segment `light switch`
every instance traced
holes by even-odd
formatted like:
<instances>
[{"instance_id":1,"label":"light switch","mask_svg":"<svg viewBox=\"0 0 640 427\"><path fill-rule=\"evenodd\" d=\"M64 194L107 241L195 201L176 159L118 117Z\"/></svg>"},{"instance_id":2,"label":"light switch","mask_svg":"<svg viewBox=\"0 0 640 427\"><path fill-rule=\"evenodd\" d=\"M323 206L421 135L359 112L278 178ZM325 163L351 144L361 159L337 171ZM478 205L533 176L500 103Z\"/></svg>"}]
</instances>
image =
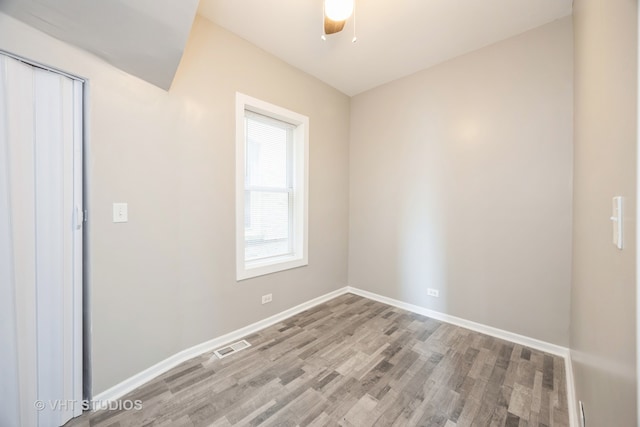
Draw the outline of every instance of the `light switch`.
<instances>
[{"instance_id":1,"label":"light switch","mask_svg":"<svg viewBox=\"0 0 640 427\"><path fill-rule=\"evenodd\" d=\"M623 198L619 196L612 199L612 215L610 219L612 221L613 243L618 249L623 249Z\"/></svg>"},{"instance_id":2,"label":"light switch","mask_svg":"<svg viewBox=\"0 0 640 427\"><path fill-rule=\"evenodd\" d=\"M113 223L122 223L128 221L128 203L113 203Z\"/></svg>"}]
</instances>

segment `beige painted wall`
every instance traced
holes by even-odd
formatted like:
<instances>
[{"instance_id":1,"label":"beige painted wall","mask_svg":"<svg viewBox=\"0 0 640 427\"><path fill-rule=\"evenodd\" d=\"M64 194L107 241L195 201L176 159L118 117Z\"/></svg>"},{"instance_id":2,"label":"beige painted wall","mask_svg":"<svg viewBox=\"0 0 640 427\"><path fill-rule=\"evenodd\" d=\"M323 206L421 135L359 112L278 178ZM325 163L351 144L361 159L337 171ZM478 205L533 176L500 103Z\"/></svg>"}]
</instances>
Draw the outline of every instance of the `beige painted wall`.
<instances>
[{"instance_id":1,"label":"beige painted wall","mask_svg":"<svg viewBox=\"0 0 640 427\"><path fill-rule=\"evenodd\" d=\"M90 253L93 323L94 393L98 393L181 350L249 324L346 285L347 264L349 98L344 95L205 20L197 18L175 81L168 93L124 73L91 56L0 14L0 48L89 79L89 183ZM235 90L310 116L310 221L309 266L237 283L235 279L234 238ZM129 223L111 223L111 202L129 202ZM260 305L260 295L273 292L273 304Z\"/></svg>"},{"instance_id":2,"label":"beige painted wall","mask_svg":"<svg viewBox=\"0 0 640 427\"><path fill-rule=\"evenodd\" d=\"M636 426L636 275L636 166L637 86L637 2L633 0L575 0L574 5L575 70L575 93L574 232L573 279L571 301L571 347L578 399L584 402L588 426ZM615 196L625 196L624 234L626 247L621 252L612 245L611 200Z\"/></svg>"},{"instance_id":3,"label":"beige painted wall","mask_svg":"<svg viewBox=\"0 0 640 427\"><path fill-rule=\"evenodd\" d=\"M569 17L358 95L351 102L349 285L427 308L564 346L569 340L569 299L571 260L572 122L572 23ZM428 287L439 289L440 298L427 297Z\"/></svg>"}]
</instances>

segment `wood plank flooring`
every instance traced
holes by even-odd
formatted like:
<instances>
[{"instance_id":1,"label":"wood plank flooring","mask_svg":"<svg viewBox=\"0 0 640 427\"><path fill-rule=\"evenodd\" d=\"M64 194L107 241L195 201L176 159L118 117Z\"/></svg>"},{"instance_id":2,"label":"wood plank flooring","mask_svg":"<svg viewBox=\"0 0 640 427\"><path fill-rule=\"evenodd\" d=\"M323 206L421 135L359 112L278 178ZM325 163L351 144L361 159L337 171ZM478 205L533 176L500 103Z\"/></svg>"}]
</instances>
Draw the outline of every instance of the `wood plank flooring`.
<instances>
[{"instance_id":1,"label":"wood plank flooring","mask_svg":"<svg viewBox=\"0 0 640 427\"><path fill-rule=\"evenodd\" d=\"M438 321L347 293L246 338L252 346L219 361L211 352L191 359L121 399L142 400L142 409L137 411L100 411L88 413L70 422L69 426L355 426L508 426L565 427L569 425L564 365L562 358Z\"/></svg>"}]
</instances>

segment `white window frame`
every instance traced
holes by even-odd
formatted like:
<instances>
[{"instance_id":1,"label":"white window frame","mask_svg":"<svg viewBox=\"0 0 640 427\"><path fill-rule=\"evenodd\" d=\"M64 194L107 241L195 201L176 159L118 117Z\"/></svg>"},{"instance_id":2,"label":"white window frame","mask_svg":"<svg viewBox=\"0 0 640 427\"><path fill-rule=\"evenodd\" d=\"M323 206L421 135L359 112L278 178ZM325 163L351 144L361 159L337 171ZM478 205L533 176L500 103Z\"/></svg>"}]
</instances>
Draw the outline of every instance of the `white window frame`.
<instances>
[{"instance_id":1,"label":"white window frame","mask_svg":"<svg viewBox=\"0 0 640 427\"><path fill-rule=\"evenodd\" d=\"M236 96L236 277L238 281L308 265L308 189L309 117L300 114L238 92ZM245 111L249 111L294 125L293 134L293 173L292 171L294 197L293 216L293 230L294 248L292 254L245 262L245 190L246 144Z\"/></svg>"}]
</instances>

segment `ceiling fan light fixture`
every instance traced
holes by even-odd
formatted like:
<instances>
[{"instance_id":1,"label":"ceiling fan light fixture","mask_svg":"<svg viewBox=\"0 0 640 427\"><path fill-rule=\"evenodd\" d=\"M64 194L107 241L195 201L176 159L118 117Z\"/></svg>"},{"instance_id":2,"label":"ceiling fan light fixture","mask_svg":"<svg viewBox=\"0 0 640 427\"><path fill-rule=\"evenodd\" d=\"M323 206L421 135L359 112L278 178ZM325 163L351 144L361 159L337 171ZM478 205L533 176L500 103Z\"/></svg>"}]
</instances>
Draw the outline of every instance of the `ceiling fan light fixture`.
<instances>
[{"instance_id":1,"label":"ceiling fan light fixture","mask_svg":"<svg viewBox=\"0 0 640 427\"><path fill-rule=\"evenodd\" d=\"M343 21L347 19L352 15L354 8L354 0L324 0L324 10L325 16L329 19L333 21Z\"/></svg>"}]
</instances>

